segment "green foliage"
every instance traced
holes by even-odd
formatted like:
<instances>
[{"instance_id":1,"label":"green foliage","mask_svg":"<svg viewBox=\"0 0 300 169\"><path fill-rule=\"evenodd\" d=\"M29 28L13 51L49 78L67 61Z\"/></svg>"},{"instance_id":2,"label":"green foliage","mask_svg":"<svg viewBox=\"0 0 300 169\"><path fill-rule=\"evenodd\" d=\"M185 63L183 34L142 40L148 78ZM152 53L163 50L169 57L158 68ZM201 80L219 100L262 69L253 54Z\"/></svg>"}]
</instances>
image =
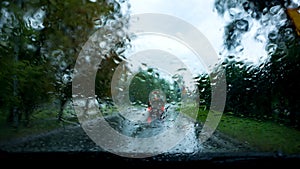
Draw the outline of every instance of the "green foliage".
<instances>
[{"instance_id":1,"label":"green foliage","mask_svg":"<svg viewBox=\"0 0 300 169\"><path fill-rule=\"evenodd\" d=\"M271 119L276 122L283 123L287 125L300 128L300 119L299 108L300 102L299 97L300 91L299 89L300 83L295 79L300 76L299 71L300 59L299 46L300 38L297 34L292 21L286 16L286 7L292 4L292 1L274 1L270 0L264 1L245 0L233 1L215 0L215 7L220 15L224 15L227 12L231 17L232 21L225 26L224 43L224 47L230 52L237 52L236 48L240 45L244 34L254 28L248 25L255 19L264 25L271 24L272 17L280 18L283 22L280 24L276 24L274 30L267 32L266 39L266 50L269 55L269 59L257 66L250 65L242 61L236 61L234 55L227 56L222 64L226 71L226 80L228 85L227 92L227 98L225 111L229 111L238 116L254 117L260 119ZM244 16L243 19L234 16ZM238 14L234 10L239 10Z\"/></svg>"},{"instance_id":2,"label":"green foliage","mask_svg":"<svg viewBox=\"0 0 300 169\"><path fill-rule=\"evenodd\" d=\"M134 103L141 104L147 104L149 99L149 95L151 91L155 89L159 89L163 91L165 93L167 100L167 102L178 101L179 101L180 97L179 93L176 91L180 91L177 83L172 84L162 77L160 77L160 73L157 71L151 68L150 68L146 71L141 70L138 74L135 75L129 87L129 93L130 101Z\"/></svg>"},{"instance_id":3,"label":"green foliage","mask_svg":"<svg viewBox=\"0 0 300 169\"><path fill-rule=\"evenodd\" d=\"M112 51L110 57L105 58L107 59L102 60L101 65L98 70L96 75L95 86L95 92L97 96L98 99L111 98L111 83L114 72L114 71L122 60L121 59L116 53Z\"/></svg>"},{"instance_id":4,"label":"green foliage","mask_svg":"<svg viewBox=\"0 0 300 169\"><path fill-rule=\"evenodd\" d=\"M0 49L0 109L3 115L7 116L9 122L13 122L18 127L23 116L29 124L30 117L36 108L44 103L48 103L57 97L61 102L61 110L67 100L71 99L71 76L76 59L82 45L101 23L97 23L103 18L113 14L119 12L119 8L114 1L108 2L104 0L99 0L95 2L66 0L67 1L53 0L48 1L36 0L32 1L26 0L25 1L17 0L18 1L6 2L1 3L0 22L0 32L1 36Z\"/></svg>"},{"instance_id":5,"label":"green foliage","mask_svg":"<svg viewBox=\"0 0 300 169\"><path fill-rule=\"evenodd\" d=\"M1 90L6 91L1 94L3 107L1 107L3 112L9 111L8 120L10 122L15 122L17 126L22 117L25 117L27 126L29 120L29 116L37 105L48 100L49 82L51 78L47 72L47 62L41 55L40 49L42 40L41 39L40 28L38 27L40 19L36 21L36 25L33 25L33 19L37 14L41 14L38 19L42 18L42 13L33 13L34 6L31 4L26 4L22 1L17 1L17 2L6 5L2 2L2 15L8 16L7 18L2 17L3 21L0 30L3 35L2 37L3 41L0 47L1 51L1 55L0 59L2 64L0 72L1 75L0 80ZM12 112L13 110L17 110L17 112Z\"/></svg>"},{"instance_id":6,"label":"green foliage","mask_svg":"<svg viewBox=\"0 0 300 169\"><path fill-rule=\"evenodd\" d=\"M211 83L210 78L208 74L202 74L195 78L197 83L200 99L199 106L204 110L208 109L210 107L211 99Z\"/></svg>"}]
</instances>

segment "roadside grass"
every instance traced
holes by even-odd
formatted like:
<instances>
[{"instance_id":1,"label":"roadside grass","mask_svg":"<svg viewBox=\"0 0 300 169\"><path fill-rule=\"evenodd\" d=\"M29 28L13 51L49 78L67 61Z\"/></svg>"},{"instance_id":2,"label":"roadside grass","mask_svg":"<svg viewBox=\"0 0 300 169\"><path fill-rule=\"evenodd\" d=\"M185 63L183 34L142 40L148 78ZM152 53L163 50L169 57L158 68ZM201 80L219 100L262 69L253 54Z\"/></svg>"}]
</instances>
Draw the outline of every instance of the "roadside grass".
<instances>
[{"instance_id":1,"label":"roadside grass","mask_svg":"<svg viewBox=\"0 0 300 169\"><path fill-rule=\"evenodd\" d=\"M7 116L2 112L1 111L0 122L0 142L3 141L7 141L13 139L21 138L25 136L46 132L58 128L63 127L61 123L57 121L57 112L53 112L48 110L45 110L37 112L31 118L30 122L28 126L25 126L23 121L21 119L21 121L18 126L19 127L14 127L7 123L6 118Z\"/></svg>"},{"instance_id":2,"label":"roadside grass","mask_svg":"<svg viewBox=\"0 0 300 169\"><path fill-rule=\"evenodd\" d=\"M238 117L225 113L224 112L218 125L217 130L218 131L225 134L241 142L246 143L261 152L281 152L287 154L300 154L300 131L296 129L280 124L276 123L272 121L261 121L244 117ZM199 111L198 120L203 123L206 119L207 111Z\"/></svg>"},{"instance_id":3,"label":"roadside grass","mask_svg":"<svg viewBox=\"0 0 300 169\"><path fill-rule=\"evenodd\" d=\"M180 106L176 108L176 111L180 112L193 119L196 120L199 113L198 108L197 109L198 105L188 104L184 104L186 105L178 105Z\"/></svg>"},{"instance_id":4,"label":"roadside grass","mask_svg":"<svg viewBox=\"0 0 300 169\"><path fill-rule=\"evenodd\" d=\"M56 108L44 109L36 111L31 116L29 125L27 126L24 125L24 121L22 119L17 128L7 123L7 114L3 112L0 112L0 142L5 141L3 142L8 141L12 139L16 139L31 135L47 132L55 129L62 128L68 125L72 125L80 123L79 122L75 112L72 106L66 106L65 109L63 113L63 119L62 121L58 121L57 117L58 111ZM103 116L107 116L111 115L116 111L116 107L104 107L101 109L102 115ZM99 113L94 115L96 117L92 117L90 118L95 118L100 117Z\"/></svg>"}]
</instances>

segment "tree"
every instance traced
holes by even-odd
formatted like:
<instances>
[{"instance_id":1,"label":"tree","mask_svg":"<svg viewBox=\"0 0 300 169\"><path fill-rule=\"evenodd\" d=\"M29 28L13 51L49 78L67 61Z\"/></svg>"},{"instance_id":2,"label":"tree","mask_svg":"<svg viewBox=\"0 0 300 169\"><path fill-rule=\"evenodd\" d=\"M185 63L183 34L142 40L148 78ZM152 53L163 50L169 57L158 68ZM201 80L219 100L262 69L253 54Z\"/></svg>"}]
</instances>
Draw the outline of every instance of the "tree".
<instances>
[{"instance_id":1,"label":"tree","mask_svg":"<svg viewBox=\"0 0 300 169\"><path fill-rule=\"evenodd\" d=\"M61 119L64 104L73 97L71 89L73 68L78 54L84 44L92 33L102 26L111 23L105 23L120 17L120 7L118 2L101 0L95 1L76 1L70 0L62 1L56 0L44 1L40 0L32 1L27 1L16 0L14 1L1 3L1 14L0 31L1 35L0 50L1 50L0 57L0 79L1 95L0 104L5 106L1 107L3 112L9 111L8 118L9 122L16 122L17 127L21 116L24 115L28 124L30 115L37 106L50 101L49 99L59 99L61 103L61 108L57 118Z\"/></svg>"},{"instance_id":2,"label":"tree","mask_svg":"<svg viewBox=\"0 0 300 169\"><path fill-rule=\"evenodd\" d=\"M147 69L149 70L141 70L135 75L130 84L129 89L129 93L130 101L133 103L140 105L142 104L147 105L149 98L149 93L155 89L159 89L165 93L167 100L167 102L178 101L180 98L177 92L179 88L178 84L175 81L173 84L160 75L159 71L156 70L152 68Z\"/></svg>"},{"instance_id":3,"label":"tree","mask_svg":"<svg viewBox=\"0 0 300 169\"><path fill-rule=\"evenodd\" d=\"M238 53L243 34L254 28L250 26L251 20L257 20L264 28L273 24L273 29L270 31L266 29L260 29L254 38L259 42L262 37L266 39L266 50L270 58L256 67L244 63L242 67L231 67L232 62L224 63L227 71L227 77L229 85L235 84L235 86L229 86L228 93L227 110L233 110L237 114L245 114L257 117L271 118L277 121L286 121L289 125L298 126L300 121L299 106L300 101L297 98L300 92L298 88L299 84L295 79L299 74L299 64L300 60L299 53L299 36L297 36L297 30L291 19L287 14L290 7L297 6L293 1L273 0L262 1L250 0L227 1L221 0L215 0L215 8L220 15L228 14L231 20L225 28L224 41L224 47L231 53ZM242 79L250 79L251 80L246 82ZM239 73L238 77L231 76ZM244 90L249 88L249 92ZM250 71L246 70L248 66ZM262 35L266 32L266 36Z\"/></svg>"},{"instance_id":4,"label":"tree","mask_svg":"<svg viewBox=\"0 0 300 169\"><path fill-rule=\"evenodd\" d=\"M47 13L44 21L45 29L42 30L44 41L43 47L44 49L43 53L50 61L52 63L51 68L52 73L55 77L53 83L55 87L54 93L56 98L60 101L60 110L58 114L58 119L63 120L62 116L65 104L72 98L72 78L73 70L79 51L80 53L81 48L88 39L91 34L96 30L97 23L94 21L99 21L101 16L106 16L115 9L113 8L112 4L108 4L103 0L93 2L89 1L76 1L68 0L66 1L52 0L43 2L42 5L45 6Z\"/></svg>"},{"instance_id":5,"label":"tree","mask_svg":"<svg viewBox=\"0 0 300 169\"><path fill-rule=\"evenodd\" d=\"M1 49L1 55L0 59L3 66L0 71L1 71L1 90L6 91L1 94L4 112L8 111L8 121L12 123L17 127L18 127L23 115L25 118L25 124L28 125L30 115L37 105L43 102L47 101L48 97L47 93L49 89L49 83L50 77L46 70L47 62L41 55L41 37L40 30L42 29L41 24L43 18L43 14L42 10L35 10L35 6L31 3L25 3L25 1L14 1L11 3L2 3L1 20L0 30L2 37L0 49Z\"/></svg>"}]
</instances>

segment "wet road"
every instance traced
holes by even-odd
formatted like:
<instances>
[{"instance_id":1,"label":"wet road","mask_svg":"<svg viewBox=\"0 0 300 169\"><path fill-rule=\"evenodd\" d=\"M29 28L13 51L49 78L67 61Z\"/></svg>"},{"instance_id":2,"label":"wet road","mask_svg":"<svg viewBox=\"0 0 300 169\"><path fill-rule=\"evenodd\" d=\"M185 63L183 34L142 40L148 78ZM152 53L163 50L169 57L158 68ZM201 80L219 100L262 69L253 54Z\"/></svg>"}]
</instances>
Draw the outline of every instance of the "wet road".
<instances>
[{"instance_id":1,"label":"wet road","mask_svg":"<svg viewBox=\"0 0 300 169\"><path fill-rule=\"evenodd\" d=\"M136 109L135 111L140 112L140 114L136 113L131 113L135 110L130 110L131 114L124 113L121 115L107 117L106 120L112 128L129 138L136 138L139 140L146 138L145 144L141 145L137 145L134 141L130 140L127 142L125 147L123 143L118 147L118 151L128 153L137 153L141 152L155 153L154 150L159 149L167 150L166 153L188 153L211 152L238 152L249 151L250 149L247 145L239 143L232 139L227 137L220 133L216 132L211 136L211 138L202 144L200 144L197 137L197 133L201 128L197 127L193 121L185 117L180 117L181 120L179 125L174 126L174 119L181 115L174 112L174 110L170 109L169 112L173 112L164 119L164 121L157 120L150 125L145 123L141 123L147 116L147 112ZM7 142L0 143L1 149L5 151L14 152L90 152L107 151L97 144L94 138L89 135L92 133L86 132L86 128L83 123L82 126L78 125L72 125L45 133ZM168 135L161 135L168 141L155 143L147 142L148 138L164 133L165 130ZM179 135L185 135L182 139L177 140L176 144L166 144L175 140L176 140ZM104 119L99 119L89 123L92 127L91 123L99 124L99 121ZM129 116L134 114L134 118ZM114 142L117 143L118 139Z\"/></svg>"}]
</instances>

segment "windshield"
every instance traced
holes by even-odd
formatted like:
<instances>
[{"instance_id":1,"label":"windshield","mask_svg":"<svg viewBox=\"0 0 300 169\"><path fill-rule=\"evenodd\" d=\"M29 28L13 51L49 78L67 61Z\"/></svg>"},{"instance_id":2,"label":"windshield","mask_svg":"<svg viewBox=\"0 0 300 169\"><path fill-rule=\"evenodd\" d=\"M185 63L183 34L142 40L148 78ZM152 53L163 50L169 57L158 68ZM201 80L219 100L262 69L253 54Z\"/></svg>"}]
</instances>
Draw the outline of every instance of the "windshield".
<instances>
[{"instance_id":1,"label":"windshield","mask_svg":"<svg viewBox=\"0 0 300 169\"><path fill-rule=\"evenodd\" d=\"M300 66L300 2L296 0L268 0L264 1L248 0L221 0L203 1L193 0L186 2L175 0L144 0L97 0L65 1L53 0L45 1L14 0L0 2L0 150L8 154L66 152L107 154L127 159L144 159L180 161L184 159L210 159L214 157L235 157L241 154L257 158L269 156L299 157L300 153L300 92L299 88Z\"/></svg>"}]
</instances>

